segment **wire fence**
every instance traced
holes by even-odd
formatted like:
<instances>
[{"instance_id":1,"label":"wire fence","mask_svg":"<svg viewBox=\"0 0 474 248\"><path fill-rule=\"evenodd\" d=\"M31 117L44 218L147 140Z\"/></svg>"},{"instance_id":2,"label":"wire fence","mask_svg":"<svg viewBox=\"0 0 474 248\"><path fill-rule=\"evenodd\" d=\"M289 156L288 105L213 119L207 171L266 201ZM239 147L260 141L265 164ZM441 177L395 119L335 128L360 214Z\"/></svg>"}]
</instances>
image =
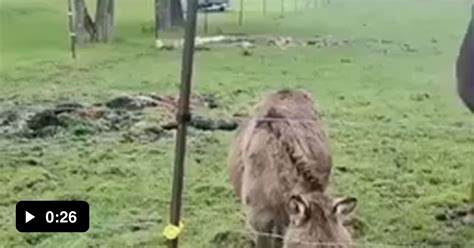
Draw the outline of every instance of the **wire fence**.
<instances>
[{"instance_id":1,"label":"wire fence","mask_svg":"<svg viewBox=\"0 0 474 248\"><path fill-rule=\"evenodd\" d=\"M361 241L355 240L351 242L310 242L305 240L292 238L277 234L272 233L260 232L248 227L247 229L231 230L229 233L239 234L249 238L249 241L257 235L280 240L282 241L286 239L287 242L294 242L307 247L321 248L322 247L326 248L347 247L365 247L388 248L403 248L420 247L417 244L409 245L392 244L376 242ZM64 243L65 247L75 248L84 246L83 242L88 236L87 232L83 234L72 234L78 236L78 237L70 242ZM117 229L135 224L136 223L131 222L126 223L116 223L100 226L100 228L106 230L110 228ZM51 247L52 242L52 238L45 241L36 247ZM466 243L467 247L474 247L474 241ZM423 244L423 247L439 247L439 245L427 245ZM454 243L446 242L445 245L455 244ZM126 246L124 243L124 247Z\"/></svg>"},{"instance_id":2,"label":"wire fence","mask_svg":"<svg viewBox=\"0 0 474 248\"><path fill-rule=\"evenodd\" d=\"M313 119L300 119L278 118L269 118L236 118L242 122L248 122L253 120L257 121L278 122L288 122L293 123L297 122L308 123L316 123L321 124L327 127L331 124L342 125L340 126L363 127L370 127L379 126L392 127L396 128L405 129L410 127L409 123L396 122L392 121L387 123L388 122L363 122L343 121L335 119L329 119L329 118L317 121ZM454 123L451 125L436 124L424 123L419 126L412 128L422 129L426 128L443 130L458 131L470 131L474 133L474 121L473 121L469 123L466 123L461 122L456 124Z\"/></svg>"},{"instance_id":3,"label":"wire fence","mask_svg":"<svg viewBox=\"0 0 474 248\"><path fill-rule=\"evenodd\" d=\"M345 242L347 243L339 242L310 242L303 240L295 239L290 237L286 237L286 241L294 242L313 247L338 247L342 246L363 247L413 247L410 245L396 245L379 243L369 242ZM272 118L263 118L259 117L257 118L248 118L244 121L251 122L287 122L292 130L295 130L294 123L313 123L320 124L327 126L323 120L307 119ZM463 131L470 131L474 133L474 125L471 127L456 127L444 125L430 125L428 127L437 129ZM250 233L257 235L284 240L286 236L279 235L277 234L260 232L253 229L248 225L251 230ZM358 123L343 121L338 122L333 120L331 121L327 121L333 124L336 123L345 125L349 125L353 127L371 127L374 125L367 125ZM249 164L246 153L246 148L248 147L249 139L241 141L243 142L242 161L245 166L249 166ZM268 158L273 159L273 158L266 148L265 150ZM419 203L423 199L420 199L410 205ZM295 144L301 146L301 140ZM249 234L249 232L241 232L244 234ZM474 170L473 173L473 183L474 185ZM255 127L255 123L250 125ZM406 129L406 124L402 126ZM402 212L409 209L401 210ZM303 150L305 148L299 147ZM382 125L386 125L383 122ZM474 246L474 240L472 243Z\"/></svg>"},{"instance_id":4,"label":"wire fence","mask_svg":"<svg viewBox=\"0 0 474 248\"><path fill-rule=\"evenodd\" d=\"M258 235L262 236L281 240L285 240L285 239L289 242L293 242L301 244L307 246L309 245L316 248L320 246L323 246L328 248L331 247L349 246L356 247L381 247L388 248L409 247L411 246L396 245L392 245L380 243L372 242L354 242L356 241L350 242L311 242L304 240L286 237L284 235L280 235L271 233L259 232L255 230L250 228L250 230L234 230L230 232L246 235Z\"/></svg>"},{"instance_id":5,"label":"wire fence","mask_svg":"<svg viewBox=\"0 0 474 248\"><path fill-rule=\"evenodd\" d=\"M406 129L408 124L402 123L392 122L388 124L383 122L373 123L375 122L367 123L344 121L333 119L320 120L310 119L269 118L237 118L242 122L260 121L275 122L286 122L290 124L299 123L317 123L329 127L332 125L348 126L356 128L373 128L376 126L380 126ZM351 246L354 247L378 247L387 248L416 247L416 245L400 245L372 242L361 241L347 242L311 242L287 237L287 241L295 242L309 246L320 247L320 246L329 247ZM474 122L470 123L462 123L462 125L423 124L412 128L423 129L435 129L444 131L465 132L469 132L474 133ZM255 230L248 226L247 229L239 230L231 230L230 232L247 236L249 237L257 235L284 240L285 236L277 234L261 232ZM101 230L97 231L111 232L109 229L118 229L136 224L132 220L131 222L121 223L113 223L99 226ZM76 239L65 245L68 247L74 248L83 246L83 241L89 237L87 233L78 235ZM48 247L55 238L49 238L39 245L39 247ZM407 208L417 204L417 201L410 204ZM400 209L400 213L409 210L407 209ZM468 244L474 245L474 241ZM242 162L247 163L245 159ZM291 124L290 127L295 128ZM90 232L95 233L91 229ZM423 199L419 199L421 202Z\"/></svg>"}]
</instances>

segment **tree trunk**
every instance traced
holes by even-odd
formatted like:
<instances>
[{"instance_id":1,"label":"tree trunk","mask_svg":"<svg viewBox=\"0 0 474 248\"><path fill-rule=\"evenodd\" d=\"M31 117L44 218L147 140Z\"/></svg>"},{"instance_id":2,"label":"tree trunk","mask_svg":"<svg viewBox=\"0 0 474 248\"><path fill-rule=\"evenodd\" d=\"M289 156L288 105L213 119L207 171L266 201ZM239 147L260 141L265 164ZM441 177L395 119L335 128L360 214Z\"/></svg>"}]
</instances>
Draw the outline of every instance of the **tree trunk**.
<instances>
[{"instance_id":1,"label":"tree trunk","mask_svg":"<svg viewBox=\"0 0 474 248\"><path fill-rule=\"evenodd\" d=\"M95 21L94 21L89 13L85 0L74 0L75 24L75 28L77 35L77 40L78 44L84 44L94 42L108 42L112 39L114 23L115 5L115 0L97 0L97 7Z\"/></svg>"},{"instance_id":2,"label":"tree trunk","mask_svg":"<svg viewBox=\"0 0 474 248\"><path fill-rule=\"evenodd\" d=\"M184 22L183 16L183 12L180 0L158 0L159 2L159 12L157 12L159 16L158 15L159 23L158 22L160 31L161 30L165 30L176 26L182 26Z\"/></svg>"},{"instance_id":3,"label":"tree trunk","mask_svg":"<svg viewBox=\"0 0 474 248\"><path fill-rule=\"evenodd\" d=\"M155 12L155 39L158 39L159 35L159 29L160 17L159 19L160 13L160 0L155 0L154 6Z\"/></svg>"},{"instance_id":4,"label":"tree trunk","mask_svg":"<svg viewBox=\"0 0 474 248\"><path fill-rule=\"evenodd\" d=\"M160 31L161 30L167 29L172 26L171 23L170 3L171 0L158 0L159 2L159 8L158 17L159 21L158 22Z\"/></svg>"},{"instance_id":5,"label":"tree trunk","mask_svg":"<svg viewBox=\"0 0 474 248\"><path fill-rule=\"evenodd\" d=\"M171 21L173 26L183 26L184 22L183 15L183 11L182 7L181 2L180 0L172 0L171 3Z\"/></svg>"},{"instance_id":6,"label":"tree trunk","mask_svg":"<svg viewBox=\"0 0 474 248\"><path fill-rule=\"evenodd\" d=\"M98 42L108 42L112 39L114 24L114 18L115 0L97 0L96 18L95 19L96 31L97 29L95 40Z\"/></svg>"},{"instance_id":7,"label":"tree trunk","mask_svg":"<svg viewBox=\"0 0 474 248\"><path fill-rule=\"evenodd\" d=\"M96 36L96 27L88 11L86 4L84 0L74 0L75 23L75 28L77 36L76 35L77 40L76 40L79 44L83 44L88 43L94 41L94 37Z\"/></svg>"}]
</instances>

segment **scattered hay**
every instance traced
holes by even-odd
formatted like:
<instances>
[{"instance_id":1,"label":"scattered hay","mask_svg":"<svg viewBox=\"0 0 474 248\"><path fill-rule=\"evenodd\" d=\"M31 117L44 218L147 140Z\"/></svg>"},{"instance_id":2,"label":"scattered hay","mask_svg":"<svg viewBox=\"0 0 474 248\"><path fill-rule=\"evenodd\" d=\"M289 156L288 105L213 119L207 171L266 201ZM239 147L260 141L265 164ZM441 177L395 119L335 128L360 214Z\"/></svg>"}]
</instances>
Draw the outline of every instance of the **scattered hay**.
<instances>
[{"instance_id":1,"label":"scattered hay","mask_svg":"<svg viewBox=\"0 0 474 248\"><path fill-rule=\"evenodd\" d=\"M340 39L336 38L331 35L323 36L317 36L308 39L285 36L256 36L252 37L242 34L237 35L222 35L203 37L196 37L195 42L196 51L210 51L212 46L237 46L243 48L242 55L247 56L253 55L251 49L264 46L277 47L283 50L292 47L302 47L306 46L318 48L362 45L379 53L388 54L390 50L396 49L407 52L415 53L420 51L412 45L406 42L399 42L384 38L376 38L372 37L366 38L344 38ZM172 50L182 48L184 43L183 39L178 40L157 40L155 46L161 50ZM436 44L439 42L435 39L428 41L432 44ZM439 54L439 51L434 52Z\"/></svg>"}]
</instances>

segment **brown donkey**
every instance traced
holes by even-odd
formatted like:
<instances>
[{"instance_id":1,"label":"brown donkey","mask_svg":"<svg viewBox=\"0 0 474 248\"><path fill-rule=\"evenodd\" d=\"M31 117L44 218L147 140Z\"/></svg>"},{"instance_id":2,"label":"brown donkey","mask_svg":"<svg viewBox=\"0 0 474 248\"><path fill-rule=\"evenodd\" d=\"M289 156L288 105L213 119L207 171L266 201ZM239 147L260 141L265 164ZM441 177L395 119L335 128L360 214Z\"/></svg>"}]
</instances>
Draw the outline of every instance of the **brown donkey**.
<instances>
[{"instance_id":1,"label":"brown donkey","mask_svg":"<svg viewBox=\"0 0 474 248\"><path fill-rule=\"evenodd\" d=\"M316 213L312 206L317 206L325 212L329 213L352 201L342 201L333 206L328 203L329 199L323 195L327 187L332 165L332 160L327 135L323 128L319 112L315 107L310 94L304 91L294 90L282 90L268 96L265 100L258 104L254 116L244 125L239 128L236 138L230 149L229 158L230 176L232 184L236 193L247 210L247 220L252 229L259 233L275 234L275 236L284 236L289 225L295 228L291 233L298 233L302 226L291 225L291 216L297 216L295 209L295 199L305 199L309 207L306 212ZM281 247L283 240L257 234L257 248ZM320 239L327 241L334 241L331 237L339 235L339 228L326 230L326 223L315 223L319 218L309 218L310 225L319 225L332 235L322 235ZM318 196L314 199L319 199L318 204L313 204L312 198L305 195L313 192Z\"/></svg>"}]
</instances>

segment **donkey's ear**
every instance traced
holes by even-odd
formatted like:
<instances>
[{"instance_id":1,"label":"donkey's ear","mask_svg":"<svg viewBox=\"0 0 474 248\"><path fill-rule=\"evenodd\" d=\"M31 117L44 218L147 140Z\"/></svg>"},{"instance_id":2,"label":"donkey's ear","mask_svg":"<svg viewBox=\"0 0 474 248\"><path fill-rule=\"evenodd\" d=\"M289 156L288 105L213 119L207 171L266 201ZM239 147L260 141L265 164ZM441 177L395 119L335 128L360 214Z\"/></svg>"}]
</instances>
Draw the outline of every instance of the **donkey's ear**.
<instances>
[{"instance_id":1,"label":"donkey's ear","mask_svg":"<svg viewBox=\"0 0 474 248\"><path fill-rule=\"evenodd\" d=\"M291 196L288 202L288 206L289 210L290 218L296 225L299 225L303 223L309 216L309 206L301 195L295 195Z\"/></svg>"},{"instance_id":2,"label":"donkey's ear","mask_svg":"<svg viewBox=\"0 0 474 248\"><path fill-rule=\"evenodd\" d=\"M332 210L334 214L341 216L346 216L352 213L356 207L357 205L357 199L353 197L344 197L336 200L335 201L333 205L333 209Z\"/></svg>"}]
</instances>

